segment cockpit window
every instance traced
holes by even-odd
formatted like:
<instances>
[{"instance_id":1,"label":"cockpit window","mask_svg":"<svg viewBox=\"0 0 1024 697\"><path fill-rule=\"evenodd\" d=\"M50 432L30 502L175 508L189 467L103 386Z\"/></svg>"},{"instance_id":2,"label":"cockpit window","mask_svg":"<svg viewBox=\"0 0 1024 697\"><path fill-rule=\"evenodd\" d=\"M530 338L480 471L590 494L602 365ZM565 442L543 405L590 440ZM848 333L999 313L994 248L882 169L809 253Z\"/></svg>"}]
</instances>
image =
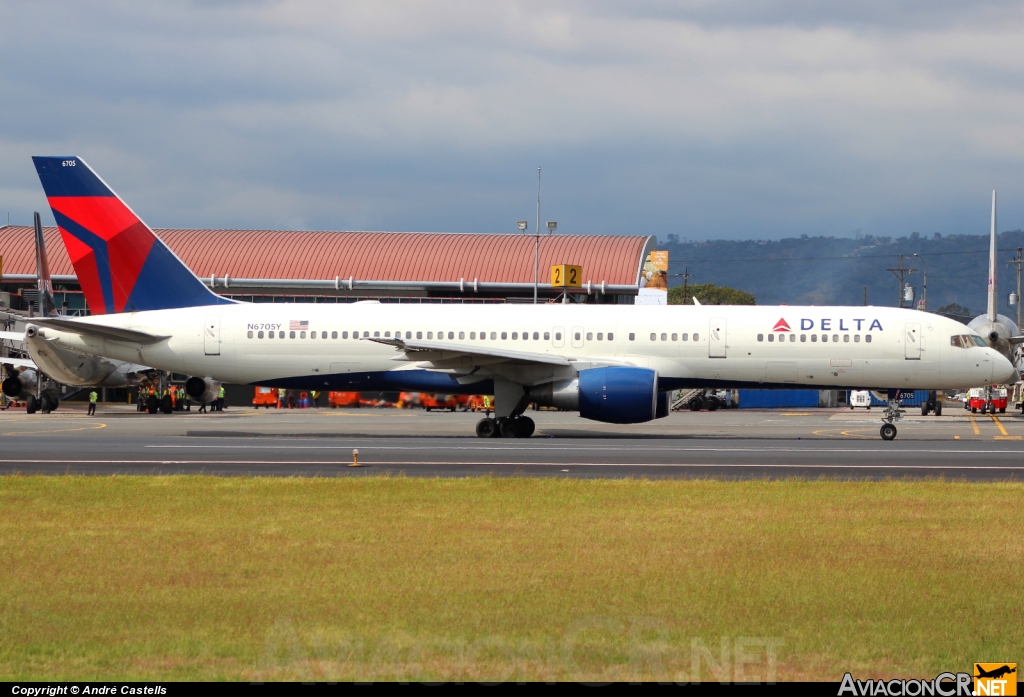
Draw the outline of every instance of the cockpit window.
<instances>
[{"instance_id":1,"label":"cockpit window","mask_svg":"<svg viewBox=\"0 0 1024 697\"><path fill-rule=\"evenodd\" d=\"M986 347L987 345L983 338L977 335L955 335L951 337L951 345L955 347L968 348L975 346L982 347Z\"/></svg>"}]
</instances>

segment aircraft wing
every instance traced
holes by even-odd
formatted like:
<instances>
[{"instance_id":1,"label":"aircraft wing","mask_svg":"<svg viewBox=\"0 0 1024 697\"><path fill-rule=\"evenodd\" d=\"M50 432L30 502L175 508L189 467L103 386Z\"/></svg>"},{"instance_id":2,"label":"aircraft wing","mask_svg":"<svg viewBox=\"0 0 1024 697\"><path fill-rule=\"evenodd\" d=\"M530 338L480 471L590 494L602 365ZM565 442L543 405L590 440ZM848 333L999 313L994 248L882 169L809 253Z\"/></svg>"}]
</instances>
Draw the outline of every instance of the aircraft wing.
<instances>
[{"instance_id":1,"label":"aircraft wing","mask_svg":"<svg viewBox=\"0 0 1024 697\"><path fill-rule=\"evenodd\" d=\"M36 363L29 359L23 359L8 357L0 358L0 364L10 366L16 368L24 368L37 369Z\"/></svg>"},{"instance_id":2,"label":"aircraft wing","mask_svg":"<svg viewBox=\"0 0 1024 697\"><path fill-rule=\"evenodd\" d=\"M0 340L20 341L24 341L25 336L24 332L20 332L0 331Z\"/></svg>"},{"instance_id":3,"label":"aircraft wing","mask_svg":"<svg viewBox=\"0 0 1024 697\"><path fill-rule=\"evenodd\" d=\"M1015 336L1009 338L1008 341L1012 344L1024 344L1024 336Z\"/></svg>"},{"instance_id":4,"label":"aircraft wing","mask_svg":"<svg viewBox=\"0 0 1024 697\"><path fill-rule=\"evenodd\" d=\"M154 344L169 338L168 336L155 335L139 331L101 325L64 318L34 318L26 321L31 324L103 339L117 341L142 344Z\"/></svg>"},{"instance_id":5,"label":"aircraft wing","mask_svg":"<svg viewBox=\"0 0 1024 697\"><path fill-rule=\"evenodd\" d=\"M505 350L490 347L442 342L380 338L371 338L366 340L392 346L404 352L409 360L418 360L436 362L441 362L465 356L470 358L474 364L482 365L503 362L515 362L565 366L570 366L572 362L562 357L541 353Z\"/></svg>"}]
</instances>

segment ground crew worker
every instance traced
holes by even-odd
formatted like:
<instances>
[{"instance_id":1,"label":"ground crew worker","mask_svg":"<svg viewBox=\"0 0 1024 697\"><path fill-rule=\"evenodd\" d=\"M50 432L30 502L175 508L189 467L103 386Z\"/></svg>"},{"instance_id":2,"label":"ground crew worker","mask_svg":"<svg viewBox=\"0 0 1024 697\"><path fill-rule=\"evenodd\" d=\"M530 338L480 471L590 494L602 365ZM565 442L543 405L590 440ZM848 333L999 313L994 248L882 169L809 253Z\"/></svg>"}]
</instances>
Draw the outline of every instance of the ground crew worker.
<instances>
[{"instance_id":1,"label":"ground crew worker","mask_svg":"<svg viewBox=\"0 0 1024 697\"><path fill-rule=\"evenodd\" d=\"M485 395L483 400L484 402L484 410L485 414L491 413L491 399L489 395Z\"/></svg>"},{"instance_id":2,"label":"ground crew worker","mask_svg":"<svg viewBox=\"0 0 1024 697\"><path fill-rule=\"evenodd\" d=\"M225 404L225 389L222 384L219 389L218 395L217 406L217 411L223 411Z\"/></svg>"},{"instance_id":3,"label":"ground crew worker","mask_svg":"<svg viewBox=\"0 0 1024 697\"><path fill-rule=\"evenodd\" d=\"M96 408L98 397L96 390L92 390L89 395L89 400L88 415L95 415Z\"/></svg>"},{"instance_id":4,"label":"ground crew worker","mask_svg":"<svg viewBox=\"0 0 1024 697\"><path fill-rule=\"evenodd\" d=\"M197 413L206 413L207 409L207 402L203 401L199 404L201 404L200 408Z\"/></svg>"},{"instance_id":5,"label":"ground crew worker","mask_svg":"<svg viewBox=\"0 0 1024 697\"><path fill-rule=\"evenodd\" d=\"M313 399L313 404L314 408L319 408L319 396L321 392L314 390L310 392Z\"/></svg>"}]
</instances>

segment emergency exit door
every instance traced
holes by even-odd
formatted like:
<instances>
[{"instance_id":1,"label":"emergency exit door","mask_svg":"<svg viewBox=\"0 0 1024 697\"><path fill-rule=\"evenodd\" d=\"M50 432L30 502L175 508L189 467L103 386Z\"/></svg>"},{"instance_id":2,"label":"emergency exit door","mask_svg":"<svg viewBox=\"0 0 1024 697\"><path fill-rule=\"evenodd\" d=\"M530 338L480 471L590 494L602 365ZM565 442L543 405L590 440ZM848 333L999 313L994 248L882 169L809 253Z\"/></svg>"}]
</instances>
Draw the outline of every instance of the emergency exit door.
<instances>
[{"instance_id":1,"label":"emergency exit door","mask_svg":"<svg viewBox=\"0 0 1024 697\"><path fill-rule=\"evenodd\" d=\"M905 358L909 360L919 360L921 357L921 325L917 323L907 323L905 326Z\"/></svg>"},{"instance_id":2,"label":"emergency exit door","mask_svg":"<svg viewBox=\"0 0 1024 697\"><path fill-rule=\"evenodd\" d=\"M709 333L709 358L725 358L727 347L726 343L727 331L726 318L714 318L710 320Z\"/></svg>"},{"instance_id":3,"label":"emergency exit door","mask_svg":"<svg viewBox=\"0 0 1024 697\"><path fill-rule=\"evenodd\" d=\"M204 347L206 355L220 355L220 315L210 315L205 318L204 335Z\"/></svg>"}]
</instances>

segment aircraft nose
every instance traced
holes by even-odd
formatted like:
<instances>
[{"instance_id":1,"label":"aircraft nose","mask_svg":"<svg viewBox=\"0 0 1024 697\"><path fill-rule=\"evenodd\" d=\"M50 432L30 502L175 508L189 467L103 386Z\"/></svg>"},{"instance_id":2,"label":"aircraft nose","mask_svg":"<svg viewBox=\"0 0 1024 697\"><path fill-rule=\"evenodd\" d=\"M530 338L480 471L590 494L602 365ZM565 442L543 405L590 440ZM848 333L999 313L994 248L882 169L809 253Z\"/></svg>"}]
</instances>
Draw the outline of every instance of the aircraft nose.
<instances>
[{"instance_id":1,"label":"aircraft nose","mask_svg":"<svg viewBox=\"0 0 1024 697\"><path fill-rule=\"evenodd\" d=\"M992 382L996 384L1011 384L1017 381L1017 372L1011 362L1004 356L996 351L992 351Z\"/></svg>"}]
</instances>

